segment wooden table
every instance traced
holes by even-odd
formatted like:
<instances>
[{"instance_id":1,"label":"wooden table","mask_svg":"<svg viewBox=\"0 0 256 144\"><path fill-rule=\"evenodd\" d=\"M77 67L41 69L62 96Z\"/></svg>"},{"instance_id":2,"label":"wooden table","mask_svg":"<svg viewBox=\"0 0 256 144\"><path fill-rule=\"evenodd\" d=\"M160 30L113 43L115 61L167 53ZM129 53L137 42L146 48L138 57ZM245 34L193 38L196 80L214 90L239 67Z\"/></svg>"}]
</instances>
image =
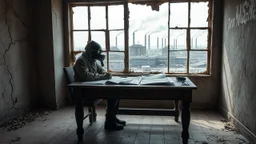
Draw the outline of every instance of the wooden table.
<instances>
[{"instance_id":1,"label":"wooden table","mask_svg":"<svg viewBox=\"0 0 256 144\"><path fill-rule=\"evenodd\" d=\"M82 97L92 98L97 99L95 98L106 99L121 99L142 100L167 100L182 101L182 113L181 117L182 125L182 134L183 144L188 144L189 135L190 113L190 104L192 101L192 90L197 89L197 87L190 79L186 78L187 85L177 81L174 77L169 77L167 78L174 82L174 86L172 85L105 85L103 80L98 82L99 83L93 82L76 82L69 85L69 87L73 88L77 93L75 97L76 100L82 99ZM78 136L83 137L83 122L78 122L78 119L76 115L77 125L78 125L77 132ZM79 92L83 92L83 95L79 94ZM82 111L84 110L76 110L77 111Z\"/></svg>"}]
</instances>

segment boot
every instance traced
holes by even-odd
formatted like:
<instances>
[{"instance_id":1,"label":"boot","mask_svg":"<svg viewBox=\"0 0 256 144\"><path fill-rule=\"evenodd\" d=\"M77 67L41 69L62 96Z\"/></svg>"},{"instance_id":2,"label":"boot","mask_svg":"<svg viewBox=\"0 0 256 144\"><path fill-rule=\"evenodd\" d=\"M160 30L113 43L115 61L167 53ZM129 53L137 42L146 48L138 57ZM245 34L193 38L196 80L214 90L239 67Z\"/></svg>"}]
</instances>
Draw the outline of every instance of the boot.
<instances>
[{"instance_id":1,"label":"boot","mask_svg":"<svg viewBox=\"0 0 256 144\"><path fill-rule=\"evenodd\" d=\"M126 121L118 119L115 115L115 122L124 126L126 125Z\"/></svg>"},{"instance_id":2,"label":"boot","mask_svg":"<svg viewBox=\"0 0 256 144\"><path fill-rule=\"evenodd\" d=\"M117 123L113 121L111 122L106 121L104 127L106 130L120 130L124 129L123 125Z\"/></svg>"},{"instance_id":3,"label":"boot","mask_svg":"<svg viewBox=\"0 0 256 144\"><path fill-rule=\"evenodd\" d=\"M106 119L104 127L106 130L122 130L124 128L123 125L119 124L115 121L115 116L111 114L106 114Z\"/></svg>"}]
</instances>

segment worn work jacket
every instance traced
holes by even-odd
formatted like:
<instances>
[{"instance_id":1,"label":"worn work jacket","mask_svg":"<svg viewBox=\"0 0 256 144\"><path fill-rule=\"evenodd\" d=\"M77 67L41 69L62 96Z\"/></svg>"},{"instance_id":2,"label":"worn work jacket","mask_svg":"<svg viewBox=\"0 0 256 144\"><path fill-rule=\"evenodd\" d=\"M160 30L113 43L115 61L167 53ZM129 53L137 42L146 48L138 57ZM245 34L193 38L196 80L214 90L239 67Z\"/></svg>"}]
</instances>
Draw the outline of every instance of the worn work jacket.
<instances>
[{"instance_id":1,"label":"worn work jacket","mask_svg":"<svg viewBox=\"0 0 256 144\"><path fill-rule=\"evenodd\" d=\"M82 54L77 60L73 68L75 73L75 80L76 82L87 81L99 80L104 79L104 73L106 72L104 68L96 62L96 60L92 58L92 47L89 45L87 45L85 49L86 51L82 53Z\"/></svg>"}]
</instances>

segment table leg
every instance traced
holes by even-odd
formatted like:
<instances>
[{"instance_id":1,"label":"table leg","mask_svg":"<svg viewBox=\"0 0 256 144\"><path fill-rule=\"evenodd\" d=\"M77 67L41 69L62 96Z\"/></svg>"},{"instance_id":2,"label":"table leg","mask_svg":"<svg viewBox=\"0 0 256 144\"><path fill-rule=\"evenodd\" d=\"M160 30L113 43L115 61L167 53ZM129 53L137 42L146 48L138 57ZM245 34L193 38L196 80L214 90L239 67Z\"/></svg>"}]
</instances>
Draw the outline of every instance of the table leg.
<instances>
[{"instance_id":1,"label":"table leg","mask_svg":"<svg viewBox=\"0 0 256 144\"><path fill-rule=\"evenodd\" d=\"M76 131L78 138L79 141L82 141L83 139L84 130L83 127L83 123L84 111L83 106L80 105L76 105L75 114L76 121L77 125L77 131Z\"/></svg>"},{"instance_id":2,"label":"table leg","mask_svg":"<svg viewBox=\"0 0 256 144\"><path fill-rule=\"evenodd\" d=\"M183 144L187 144L188 142L189 136L189 132L190 116L190 102L188 101L182 101L182 136Z\"/></svg>"},{"instance_id":3,"label":"table leg","mask_svg":"<svg viewBox=\"0 0 256 144\"><path fill-rule=\"evenodd\" d=\"M175 120L177 123L179 119L179 115L178 102L180 101L176 100L175 101Z\"/></svg>"}]
</instances>

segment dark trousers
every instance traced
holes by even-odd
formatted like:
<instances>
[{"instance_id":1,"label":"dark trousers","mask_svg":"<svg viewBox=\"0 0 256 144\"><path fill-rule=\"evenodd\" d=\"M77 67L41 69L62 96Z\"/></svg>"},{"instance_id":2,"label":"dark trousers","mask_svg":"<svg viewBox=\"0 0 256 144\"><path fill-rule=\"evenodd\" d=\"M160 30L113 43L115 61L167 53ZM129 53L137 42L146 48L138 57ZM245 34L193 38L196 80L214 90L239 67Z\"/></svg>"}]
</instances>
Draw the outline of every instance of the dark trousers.
<instances>
[{"instance_id":1,"label":"dark trousers","mask_svg":"<svg viewBox=\"0 0 256 144\"><path fill-rule=\"evenodd\" d=\"M109 122L113 122L115 119L118 112L119 104L119 99L108 99L107 102L106 118L106 121Z\"/></svg>"}]
</instances>

